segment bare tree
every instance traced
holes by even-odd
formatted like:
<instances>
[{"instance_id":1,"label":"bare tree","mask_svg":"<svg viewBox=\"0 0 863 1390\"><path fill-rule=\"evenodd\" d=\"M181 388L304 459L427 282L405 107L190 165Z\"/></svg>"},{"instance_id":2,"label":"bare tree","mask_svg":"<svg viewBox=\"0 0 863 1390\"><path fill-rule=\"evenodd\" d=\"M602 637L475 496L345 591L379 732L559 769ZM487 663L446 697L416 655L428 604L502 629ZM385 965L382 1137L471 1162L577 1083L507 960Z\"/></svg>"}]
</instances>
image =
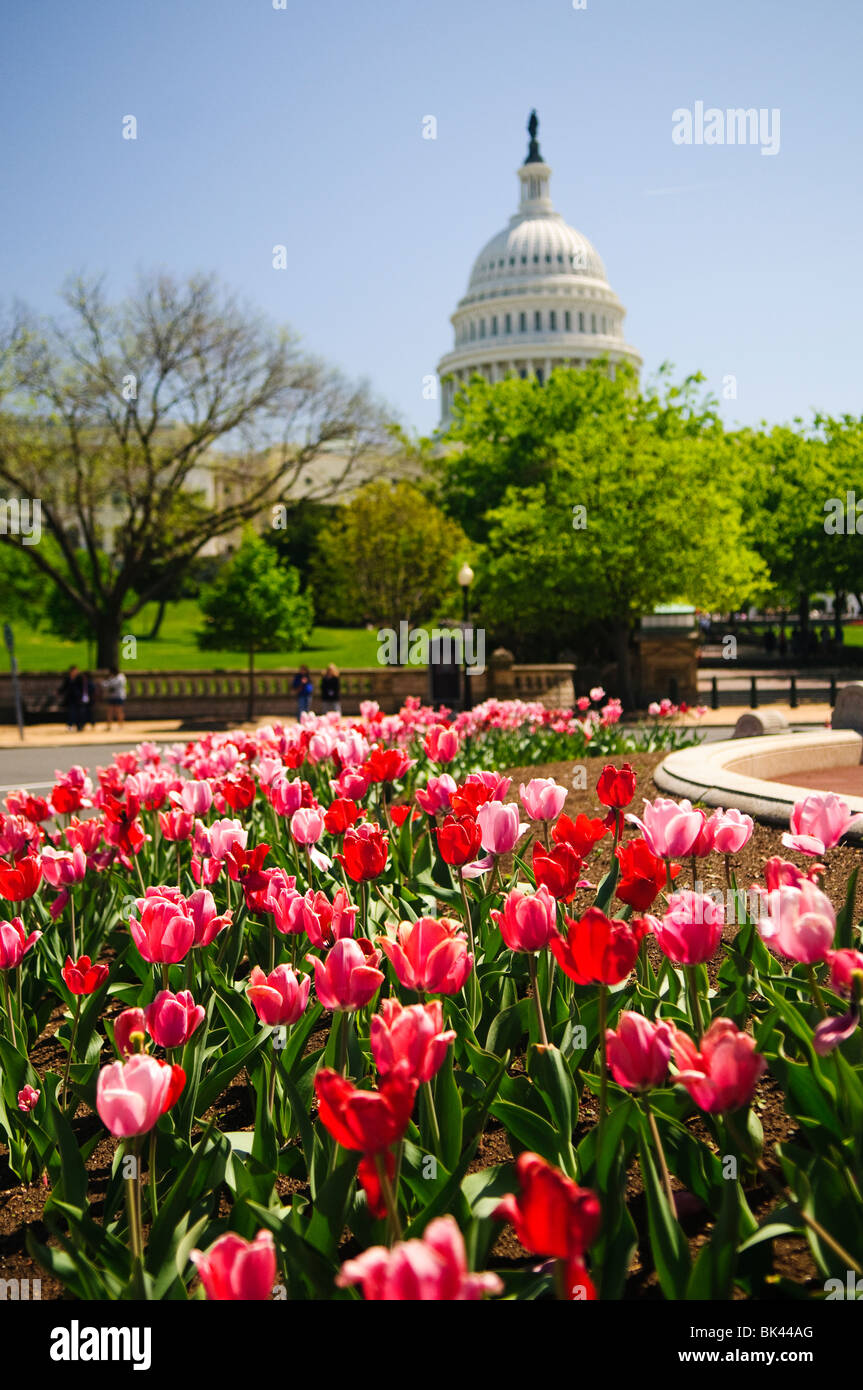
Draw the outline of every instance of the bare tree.
<instances>
[{"instance_id":1,"label":"bare tree","mask_svg":"<svg viewBox=\"0 0 863 1390\"><path fill-rule=\"evenodd\" d=\"M39 500L46 538L32 545L7 525L0 541L20 548L85 615L96 637L98 665L116 665L123 626L146 604L161 597L212 539L227 535L275 501L326 500L376 474L386 453L392 453L383 412L364 384L349 384L338 372L303 353L294 337L245 309L211 276L194 276L183 282L159 273L141 278L133 295L118 306L107 302L101 280L75 279L63 292L67 315L43 322L19 307L10 314L0 344L0 478L9 496Z\"/></svg>"}]
</instances>

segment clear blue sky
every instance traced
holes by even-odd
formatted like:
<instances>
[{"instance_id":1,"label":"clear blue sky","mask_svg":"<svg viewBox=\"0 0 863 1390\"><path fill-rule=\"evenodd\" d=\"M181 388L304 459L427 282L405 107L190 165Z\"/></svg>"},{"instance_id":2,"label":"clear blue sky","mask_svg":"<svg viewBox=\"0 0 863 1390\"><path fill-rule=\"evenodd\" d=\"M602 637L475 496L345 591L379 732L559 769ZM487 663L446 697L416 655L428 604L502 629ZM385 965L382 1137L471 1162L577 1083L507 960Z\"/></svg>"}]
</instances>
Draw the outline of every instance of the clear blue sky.
<instances>
[{"instance_id":1,"label":"clear blue sky","mask_svg":"<svg viewBox=\"0 0 863 1390\"><path fill-rule=\"evenodd\" d=\"M643 353L647 374L668 358L683 372L701 368L718 394L725 374L737 377L738 399L724 407L730 421L784 420L813 408L863 413L860 53L863 49L863 7L858 0L591 0L580 11L568 0L313 0L288 0L284 11L268 0L93 0L78 4L43 1L8 7L1 23L0 150L4 212L0 221L0 296L18 295L47 310L64 276L75 270L106 271L112 292L122 294L139 268L214 269L256 306L296 329L311 349L368 380L406 424L426 431L435 425L438 406L422 399L422 380L451 342L449 319L477 252L515 208L528 111L537 106L556 208L595 243L627 311L627 336ZM706 106L780 108L781 147L775 158L750 147L674 145L671 112L699 101ZM272 246L288 247L288 270L271 269ZM122 118L137 117L138 140L122 139ZM425 115L438 119L438 139L421 138Z\"/></svg>"}]
</instances>

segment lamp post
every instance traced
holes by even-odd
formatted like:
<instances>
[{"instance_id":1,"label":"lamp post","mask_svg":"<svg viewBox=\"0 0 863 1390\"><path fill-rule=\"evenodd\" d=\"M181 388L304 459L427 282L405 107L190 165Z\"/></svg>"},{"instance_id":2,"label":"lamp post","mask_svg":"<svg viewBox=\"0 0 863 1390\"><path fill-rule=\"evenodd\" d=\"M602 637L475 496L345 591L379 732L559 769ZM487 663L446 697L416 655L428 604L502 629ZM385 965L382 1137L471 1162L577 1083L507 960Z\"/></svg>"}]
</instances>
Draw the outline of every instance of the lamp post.
<instances>
[{"instance_id":1,"label":"lamp post","mask_svg":"<svg viewBox=\"0 0 863 1390\"><path fill-rule=\"evenodd\" d=\"M463 646L462 661L463 673L462 677L463 685L462 709L468 709L470 704L468 696L468 679L466 655L466 632L469 620L469 590L475 576L471 567L465 561L459 570L457 577L457 581L462 590L463 598Z\"/></svg>"}]
</instances>

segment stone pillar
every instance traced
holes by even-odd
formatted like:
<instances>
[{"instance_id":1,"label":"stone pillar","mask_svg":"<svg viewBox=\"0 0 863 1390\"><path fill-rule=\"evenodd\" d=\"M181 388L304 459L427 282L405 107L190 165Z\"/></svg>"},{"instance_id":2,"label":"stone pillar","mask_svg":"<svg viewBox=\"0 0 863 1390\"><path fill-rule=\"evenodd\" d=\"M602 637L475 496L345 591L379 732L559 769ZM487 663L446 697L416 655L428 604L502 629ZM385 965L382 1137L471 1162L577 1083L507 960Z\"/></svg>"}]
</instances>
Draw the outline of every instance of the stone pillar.
<instances>
[{"instance_id":1,"label":"stone pillar","mask_svg":"<svg viewBox=\"0 0 863 1390\"><path fill-rule=\"evenodd\" d=\"M489 663L488 682L489 694L500 700L506 700L514 698L515 688L515 681L513 669L514 661L513 653L504 648L498 648L492 653Z\"/></svg>"}]
</instances>

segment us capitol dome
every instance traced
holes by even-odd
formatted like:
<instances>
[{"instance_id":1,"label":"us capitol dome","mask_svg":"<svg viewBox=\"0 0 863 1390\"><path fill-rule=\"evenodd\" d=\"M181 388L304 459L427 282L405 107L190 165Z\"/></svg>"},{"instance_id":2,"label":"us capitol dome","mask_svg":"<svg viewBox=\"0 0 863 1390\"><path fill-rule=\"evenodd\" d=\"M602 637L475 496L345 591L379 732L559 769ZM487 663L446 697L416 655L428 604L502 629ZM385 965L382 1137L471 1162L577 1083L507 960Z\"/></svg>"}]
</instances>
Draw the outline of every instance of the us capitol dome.
<instances>
[{"instance_id":1,"label":"us capitol dome","mask_svg":"<svg viewBox=\"0 0 863 1390\"><path fill-rule=\"evenodd\" d=\"M466 291L453 314L454 346L437 365L442 387L442 426L447 425L455 392L476 373L492 384L507 376L534 377L542 384L557 365L584 368L593 360L604 356L612 364L625 360L639 370L643 359L624 339L624 307L610 286L599 254L583 234L567 224L553 207L550 195L551 168L543 161L537 138L538 118L533 110L527 128L530 135L528 154L518 173L521 187L519 208L506 227L487 242L474 263Z\"/></svg>"}]
</instances>

